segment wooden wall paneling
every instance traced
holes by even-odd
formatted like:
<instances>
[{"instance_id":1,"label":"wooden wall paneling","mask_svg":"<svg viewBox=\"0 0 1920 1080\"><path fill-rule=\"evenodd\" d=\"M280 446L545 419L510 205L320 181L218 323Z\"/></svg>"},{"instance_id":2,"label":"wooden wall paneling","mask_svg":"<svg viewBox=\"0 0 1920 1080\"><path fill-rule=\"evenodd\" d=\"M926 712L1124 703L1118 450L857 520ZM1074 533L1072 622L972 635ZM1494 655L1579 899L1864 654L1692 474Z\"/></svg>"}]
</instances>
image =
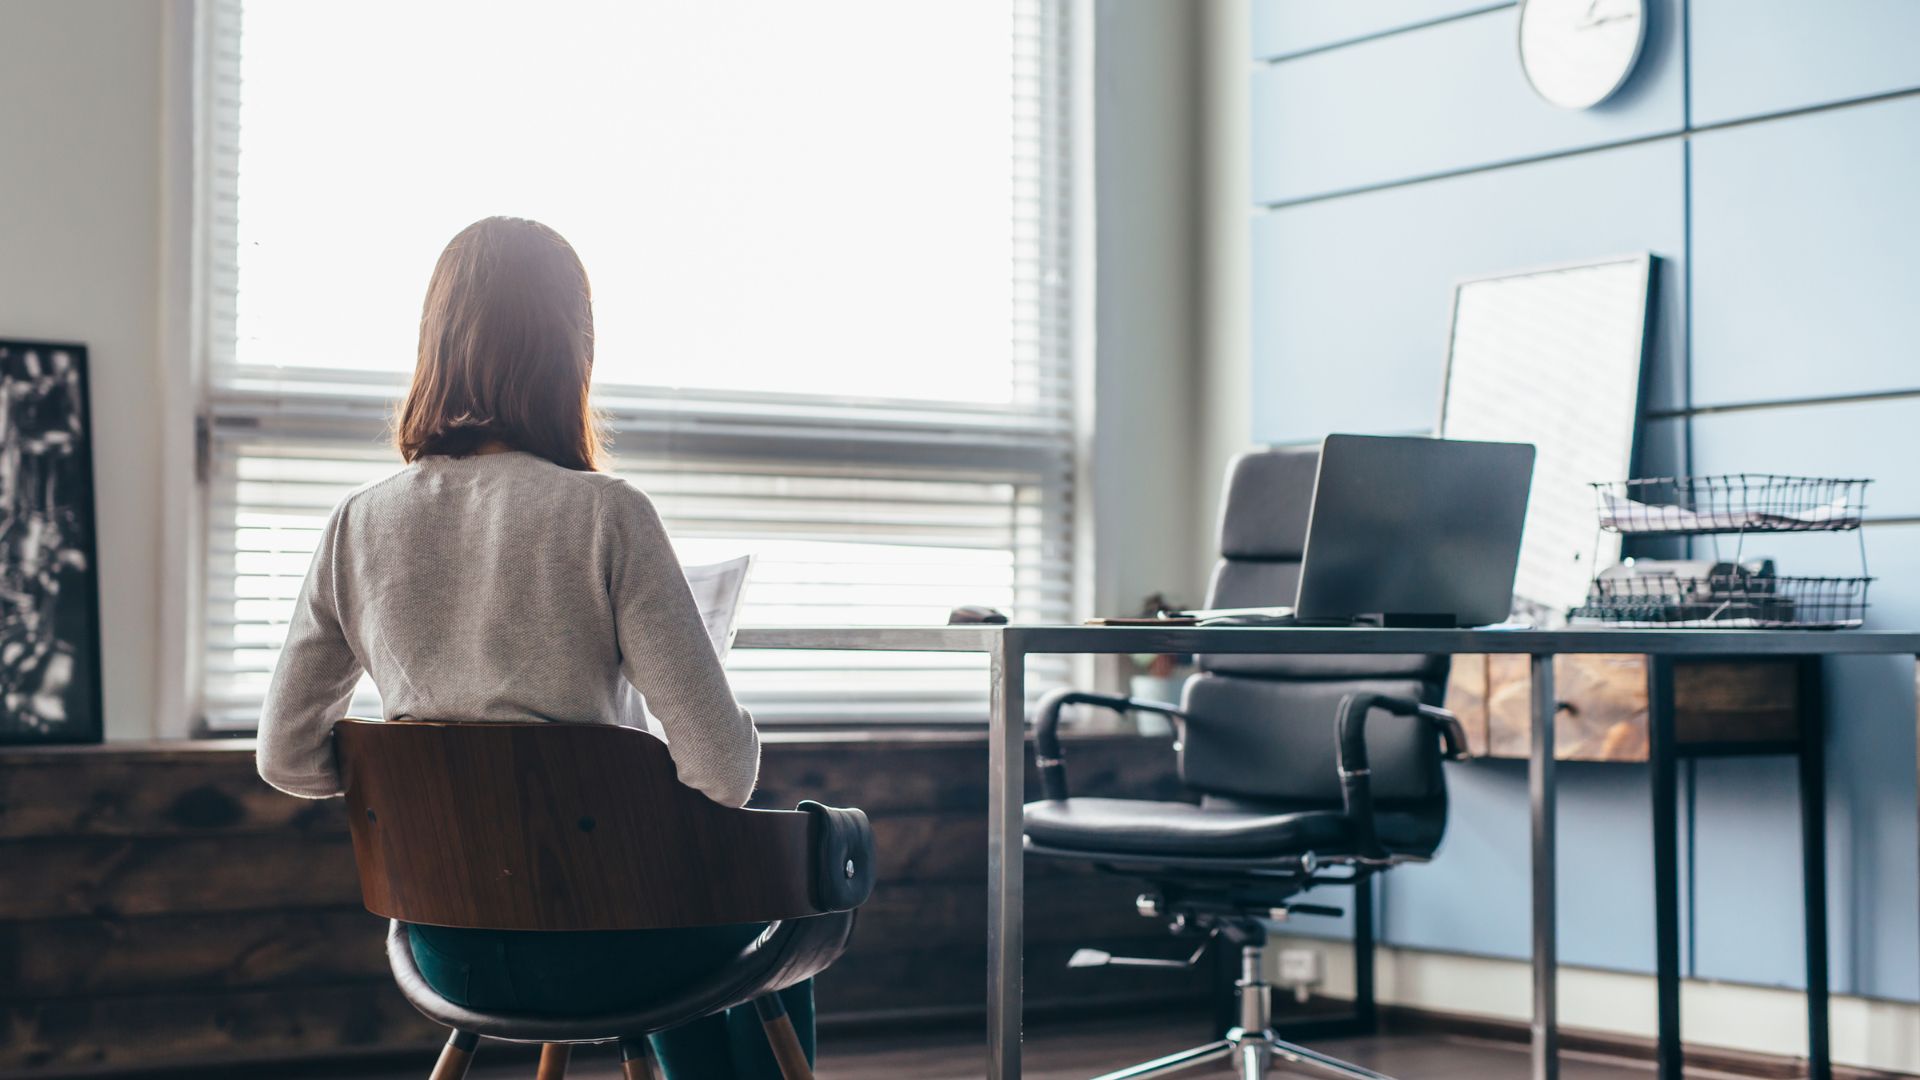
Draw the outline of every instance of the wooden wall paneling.
<instances>
[{"instance_id":1,"label":"wooden wall paneling","mask_svg":"<svg viewBox=\"0 0 1920 1080\"><path fill-rule=\"evenodd\" d=\"M384 1050L427 1049L444 1040L447 1033L408 1005L390 978L334 985L241 991L78 997L0 1005L0 1075L24 1077L202 1063L294 1059L311 1060Z\"/></svg>"},{"instance_id":2,"label":"wooden wall paneling","mask_svg":"<svg viewBox=\"0 0 1920 1080\"><path fill-rule=\"evenodd\" d=\"M986 746L983 738L974 734L933 737L898 743L829 742L782 745L777 733L769 736L760 784L750 805L763 808L789 808L802 798L862 807L872 817L899 812L986 812ZM1074 792L1122 797L1179 798L1181 790L1173 773L1174 755L1169 739L1142 739L1130 736L1072 737L1068 744L1067 770ZM1029 759L1025 780L1030 799L1040 797L1037 775Z\"/></svg>"},{"instance_id":3,"label":"wooden wall paneling","mask_svg":"<svg viewBox=\"0 0 1920 1080\"><path fill-rule=\"evenodd\" d=\"M1643 761L1647 758L1645 660L1638 656L1597 655L1555 657L1555 688L1561 701L1572 706L1559 712L1555 725L1555 756L1557 760L1613 761ZM1489 711L1492 755L1522 757L1530 753L1532 720L1528 694L1531 681L1525 656L1496 656L1490 680Z\"/></svg>"},{"instance_id":4,"label":"wooden wall paneling","mask_svg":"<svg viewBox=\"0 0 1920 1080\"><path fill-rule=\"evenodd\" d=\"M384 962L384 923L362 910L340 800L297 800L271 791L255 775L249 746L0 752L0 997L0 1077L42 1077L129 1065L165 1066L316 1058L431 1046L444 1037L398 997ZM985 739L977 732L870 741L773 732L767 740L759 805L787 807L806 797L867 808L875 828L881 879L845 959L820 982L822 1016L968 1014L984 1001ZM1135 915L1136 882L1037 859L1030 864L1028 1000L1034 1008L1192 998L1204 990L1205 972L1066 971L1065 958L1082 945L1135 954L1170 955L1180 950L1160 922ZM1120 737L1070 738L1067 751L1077 791L1137 797L1177 798L1171 741Z\"/></svg>"},{"instance_id":5,"label":"wooden wall paneling","mask_svg":"<svg viewBox=\"0 0 1920 1080\"><path fill-rule=\"evenodd\" d=\"M1491 656L1475 654L1453 656L1443 705L1459 719L1467 735L1469 753L1476 757L1488 756L1489 721L1487 700Z\"/></svg>"},{"instance_id":6,"label":"wooden wall paneling","mask_svg":"<svg viewBox=\"0 0 1920 1080\"><path fill-rule=\"evenodd\" d=\"M1741 747L1774 748L1797 737L1798 722L1791 661L1771 660L1689 661L1676 665L1676 737L1681 746L1736 751ZM1556 760L1607 762L1644 762L1648 755L1645 659L1638 655L1593 655L1556 656L1555 677L1559 698L1573 706L1556 716L1555 740ZM1457 659L1448 692L1448 703L1462 714L1475 757L1525 759L1531 745L1528 657L1513 654Z\"/></svg>"},{"instance_id":7,"label":"wooden wall paneling","mask_svg":"<svg viewBox=\"0 0 1920 1080\"><path fill-rule=\"evenodd\" d=\"M1683 750L1688 746L1732 746L1740 744L1789 744L1797 740L1800 732L1794 667L1791 661L1756 662L1724 661L1716 662L1692 662L1675 667L1675 738Z\"/></svg>"},{"instance_id":8,"label":"wooden wall paneling","mask_svg":"<svg viewBox=\"0 0 1920 1080\"><path fill-rule=\"evenodd\" d=\"M350 843L345 836L293 833L182 837L46 837L10 841L0 851L8 871L0 876L0 920L55 919L92 916L106 918L191 912L247 911L285 906L334 907L360 902Z\"/></svg>"},{"instance_id":9,"label":"wooden wall paneling","mask_svg":"<svg viewBox=\"0 0 1920 1080\"><path fill-rule=\"evenodd\" d=\"M246 745L224 744L188 753L160 750L119 753L0 751L0 840L40 836L141 836L295 832L334 835L345 826L338 800L305 800L288 797L262 783L253 775L253 755Z\"/></svg>"},{"instance_id":10,"label":"wooden wall paneling","mask_svg":"<svg viewBox=\"0 0 1920 1080\"><path fill-rule=\"evenodd\" d=\"M129 918L88 918L0 923L0 1001L103 995L229 990L381 979L388 975L384 946L386 923L356 905L331 908L301 908Z\"/></svg>"}]
</instances>

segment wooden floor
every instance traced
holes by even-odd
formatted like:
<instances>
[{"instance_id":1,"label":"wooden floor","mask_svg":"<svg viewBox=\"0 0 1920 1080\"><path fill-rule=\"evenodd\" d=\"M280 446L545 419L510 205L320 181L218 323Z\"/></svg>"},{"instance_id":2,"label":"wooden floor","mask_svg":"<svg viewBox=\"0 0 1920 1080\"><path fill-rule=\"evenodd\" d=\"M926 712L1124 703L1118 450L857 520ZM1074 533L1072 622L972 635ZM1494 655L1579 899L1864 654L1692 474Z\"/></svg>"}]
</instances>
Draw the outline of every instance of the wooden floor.
<instances>
[{"instance_id":1,"label":"wooden floor","mask_svg":"<svg viewBox=\"0 0 1920 1080\"><path fill-rule=\"evenodd\" d=\"M1204 1042L1209 1037L1203 1024L1195 1021L1132 1020L1053 1023L1027 1032L1024 1075L1029 1080L1079 1080ZM945 1029L921 1039L899 1034L830 1037L823 1040L818 1071L821 1080L974 1080L983 1076L983 1047L975 1035ZM1521 1080L1528 1075L1529 1058L1523 1047L1456 1037L1407 1035L1318 1042L1313 1048L1406 1080ZM1644 1080L1651 1070L1631 1064L1572 1054L1563 1056L1561 1076L1566 1080ZM571 1080L618 1080L619 1068L604 1052L583 1050L569 1074ZM484 1046L469 1080L529 1080L534 1069L523 1061L488 1065ZM425 1070L370 1073L358 1070L338 1074L341 1080L425 1080ZM1232 1076L1228 1067L1197 1068L1180 1075L1199 1078ZM1275 1072L1277 1080L1326 1074Z\"/></svg>"}]
</instances>

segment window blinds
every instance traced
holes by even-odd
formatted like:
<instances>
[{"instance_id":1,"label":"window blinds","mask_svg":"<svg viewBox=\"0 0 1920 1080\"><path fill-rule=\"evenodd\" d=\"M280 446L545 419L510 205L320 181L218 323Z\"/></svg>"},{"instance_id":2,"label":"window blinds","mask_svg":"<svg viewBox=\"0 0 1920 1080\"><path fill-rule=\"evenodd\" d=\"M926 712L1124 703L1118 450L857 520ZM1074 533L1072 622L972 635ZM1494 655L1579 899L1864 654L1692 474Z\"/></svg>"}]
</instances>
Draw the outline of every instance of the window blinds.
<instances>
[{"instance_id":1,"label":"window blinds","mask_svg":"<svg viewBox=\"0 0 1920 1080\"><path fill-rule=\"evenodd\" d=\"M990 603L1023 620L1058 621L1070 618L1074 513L1068 5L1064 0L1022 0L1012 6L1012 382L1005 403L861 399L839 396L596 385L596 401L612 430L615 468L652 496L685 562L753 553L758 556L742 619L748 625L819 623L875 625L938 623L958 603ZM203 5L202 274L207 379L200 458L206 500L201 715L211 732L252 728L310 555L328 511L346 493L399 467L386 439L388 412L404 384L401 374L245 365L236 359L237 261L245 132L238 129L242 4L235 0ZM969 656L742 651L728 665L738 693L761 720L814 722L980 720L986 712L982 658ZM1035 658L1029 679L1037 691L1065 677L1064 663ZM375 715L378 691L364 682L353 709Z\"/></svg>"}]
</instances>

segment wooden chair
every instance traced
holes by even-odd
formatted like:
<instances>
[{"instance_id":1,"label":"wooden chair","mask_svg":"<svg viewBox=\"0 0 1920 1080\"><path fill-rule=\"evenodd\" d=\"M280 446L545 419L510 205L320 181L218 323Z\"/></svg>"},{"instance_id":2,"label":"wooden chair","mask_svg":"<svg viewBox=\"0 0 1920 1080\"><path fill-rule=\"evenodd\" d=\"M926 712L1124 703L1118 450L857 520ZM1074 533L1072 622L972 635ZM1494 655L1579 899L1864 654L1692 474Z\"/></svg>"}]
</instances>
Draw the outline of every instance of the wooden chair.
<instances>
[{"instance_id":1,"label":"wooden chair","mask_svg":"<svg viewBox=\"0 0 1920 1080\"><path fill-rule=\"evenodd\" d=\"M539 1080L562 1080L573 1044L618 1042L628 1080L651 1080L657 1074L647 1035L753 1001L785 1078L812 1077L776 992L816 975L842 954L873 880L871 833L863 813L804 803L798 812L730 809L679 783L665 745L645 732L609 725L543 723L379 721L347 719L334 727L364 903L369 912L391 919L387 955L402 993L425 1015L453 1030L431 1080L462 1080L480 1036L542 1045ZM581 1017L477 1012L434 993L414 964L407 924L551 932L672 928L765 921L772 926L734 959L670 1001L623 1013Z\"/></svg>"}]
</instances>

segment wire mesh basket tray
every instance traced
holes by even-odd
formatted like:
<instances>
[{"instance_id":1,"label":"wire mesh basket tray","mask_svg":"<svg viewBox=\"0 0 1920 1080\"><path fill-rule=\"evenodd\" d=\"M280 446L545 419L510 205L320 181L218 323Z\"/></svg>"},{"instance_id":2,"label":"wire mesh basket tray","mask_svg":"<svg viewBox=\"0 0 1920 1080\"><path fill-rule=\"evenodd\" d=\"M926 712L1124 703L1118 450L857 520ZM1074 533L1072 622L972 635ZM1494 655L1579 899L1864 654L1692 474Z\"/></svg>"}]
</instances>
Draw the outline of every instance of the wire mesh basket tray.
<instances>
[{"instance_id":1,"label":"wire mesh basket tray","mask_svg":"<svg viewBox=\"0 0 1920 1080\"><path fill-rule=\"evenodd\" d=\"M1870 577L1800 577L1759 575L1737 570L1700 575L1653 573L1594 580L1586 603L1569 612L1571 620L1634 627L1845 629L1859 627L1864 622Z\"/></svg>"},{"instance_id":2,"label":"wire mesh basket tray","mask_svg":"<svg viewBox=\"0 0 1920 1080\"><path fill-rule=\"evenodd\" d=\"M1869 480L1801 477L1754 473L1633 479L1594 484L1601 529L1621 534L1678 536L1723 533L1833 531L1854 530L1861 525L1865 505L1864 492Z\"/></svg>"}]
</instances>

